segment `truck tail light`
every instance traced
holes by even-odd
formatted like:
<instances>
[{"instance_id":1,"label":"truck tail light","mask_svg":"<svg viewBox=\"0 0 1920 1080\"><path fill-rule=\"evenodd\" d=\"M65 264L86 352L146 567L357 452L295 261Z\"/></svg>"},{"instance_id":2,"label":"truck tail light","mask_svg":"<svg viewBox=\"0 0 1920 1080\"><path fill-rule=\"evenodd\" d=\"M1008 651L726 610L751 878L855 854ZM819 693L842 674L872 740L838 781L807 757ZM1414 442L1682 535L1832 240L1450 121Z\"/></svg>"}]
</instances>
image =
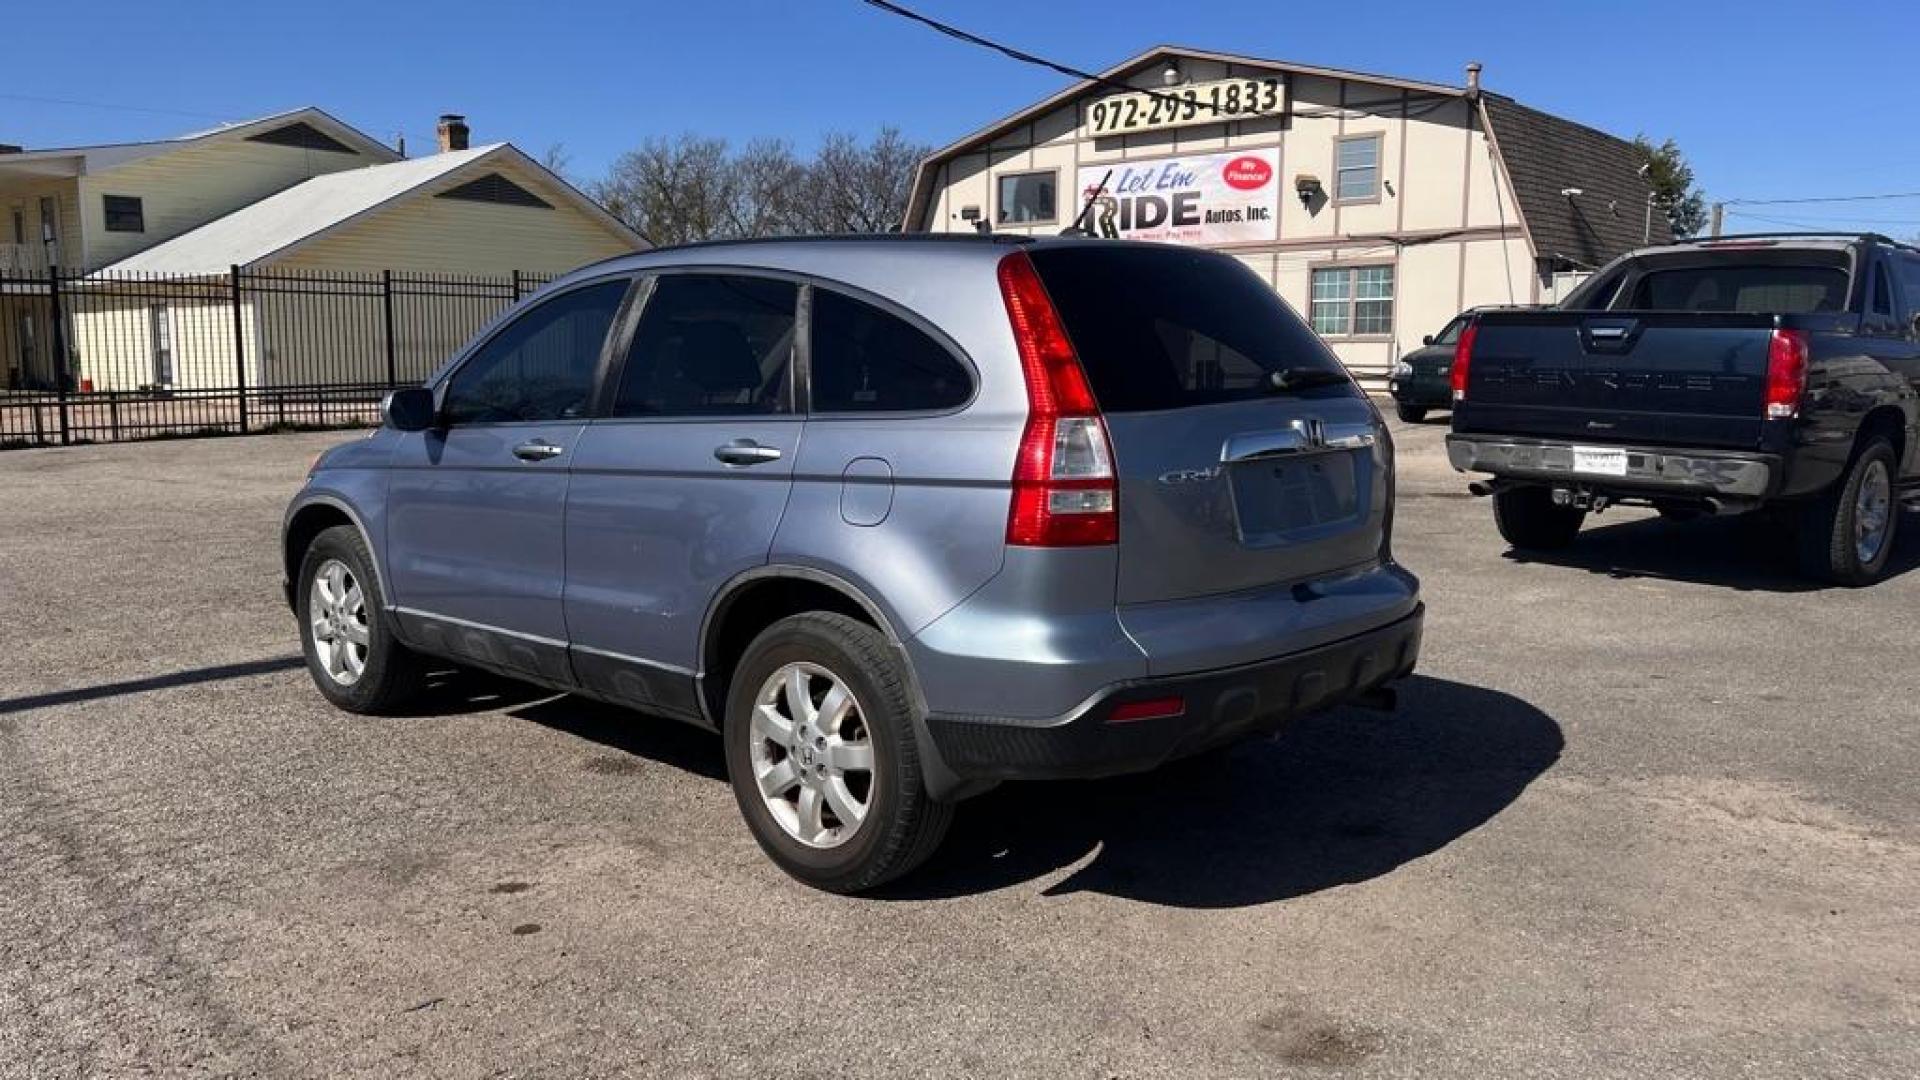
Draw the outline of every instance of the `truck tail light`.
<instances>
[{"instance_id":1,"label":"truck tail light","mask_svg":"<svg viewBox=\"0 0 1920 1080\"><path fill-rule=\"evenodd\" d=\"M1792 419L1798 417L1806 386L1809 348L1806 331L1776 327L1769 341L1767 370L1763 416L1768 419Z\"/></svg>"},{"instance_id":2,"label":"truck tail light","mask_svg":"<svg viewBox=\"0 0 1920 1080\"><path fill-rule=\"evenodd\" d=\"M1012 497L1006 536L1011 545L1045 547L1105 545L1118 542L1117 485L1107 431L1081 365L1054 306L1026 252L1016 251L999 262L998 277L1022 365L1030 407L1012 477Z\"/></svg>"},{"instance_id":3,"label":"truck tail light","mask_svg":"<svg viewBox=\"0 0 1920 1080\"><path fill-rule=\"evenodd\" d=\"M1469 322L1457 338L1454 357L1451 367L1450 379L1453 401L1461 401L1466 399L1472 353L1477 336L1478 324L1477 319Z\"/></svg>"}]
</instances>

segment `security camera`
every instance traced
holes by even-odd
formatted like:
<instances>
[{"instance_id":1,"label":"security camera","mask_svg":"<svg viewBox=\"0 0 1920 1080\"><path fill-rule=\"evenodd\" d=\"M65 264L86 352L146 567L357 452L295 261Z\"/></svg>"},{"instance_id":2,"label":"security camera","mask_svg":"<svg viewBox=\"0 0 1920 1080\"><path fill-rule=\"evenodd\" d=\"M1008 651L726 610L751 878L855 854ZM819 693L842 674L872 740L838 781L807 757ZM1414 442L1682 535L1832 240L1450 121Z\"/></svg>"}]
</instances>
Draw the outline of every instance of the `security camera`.
<instances>
[{"instance_id":1,"label":"security camera","mask_svg":"<svg viewBox=\"0 0 1920 1080\"><path fill-rule=\"evenodd\" d=\"M1640 176L1644 178L1649 175L1651 167L1651 162L1646 162L1641 165L1637 171Z\"/></svg>"},{"instance_id":2,"label":"security camera","mask_svg":"<svg viewBox=\"0 0 1920 1080\"><path fill-rule=\"evenodd\" d=\"M1584 194L1583 189L1574 187L1561 188L1560 194L1565 197L1572 198L1580 196Z\"/></svg>"}]
</instances>

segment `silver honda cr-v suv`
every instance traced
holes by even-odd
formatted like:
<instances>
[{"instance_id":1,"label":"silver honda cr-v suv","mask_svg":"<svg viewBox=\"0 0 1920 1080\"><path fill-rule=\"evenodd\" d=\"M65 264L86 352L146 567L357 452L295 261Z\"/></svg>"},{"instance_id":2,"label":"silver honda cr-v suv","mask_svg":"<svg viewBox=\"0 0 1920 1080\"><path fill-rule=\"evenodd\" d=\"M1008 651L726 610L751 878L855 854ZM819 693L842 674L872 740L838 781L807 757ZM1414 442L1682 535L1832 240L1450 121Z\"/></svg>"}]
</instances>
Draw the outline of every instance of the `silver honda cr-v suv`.
<instances>
[{"instance_id":1,"label":"silver honda cr-v suv","mask_svg":"<svg viewBox=\"0 0 1920 1080\"><path fill-rule=\"evenodd\" d=\"M827 890L863 890L910 870L937 846L957 801L1005 779L1102 775L1143 769L1272 728L1287 718L1361 697L1383 699L1416 662L1422 615L1416 579L1392 560L1393 450L1376 411L1323 345L1273 291L1233 258L1176 247L1079 239L872 237L728 243L654 251L588 267L544 289L491 325L425 386L389 395L382 429L322 456L286 514L283 560L309 666L322 694L345 710L374 713L398 705L435 657L718 729L736 798L757 841L790 874Z\"/></svg>"}]
</instances>

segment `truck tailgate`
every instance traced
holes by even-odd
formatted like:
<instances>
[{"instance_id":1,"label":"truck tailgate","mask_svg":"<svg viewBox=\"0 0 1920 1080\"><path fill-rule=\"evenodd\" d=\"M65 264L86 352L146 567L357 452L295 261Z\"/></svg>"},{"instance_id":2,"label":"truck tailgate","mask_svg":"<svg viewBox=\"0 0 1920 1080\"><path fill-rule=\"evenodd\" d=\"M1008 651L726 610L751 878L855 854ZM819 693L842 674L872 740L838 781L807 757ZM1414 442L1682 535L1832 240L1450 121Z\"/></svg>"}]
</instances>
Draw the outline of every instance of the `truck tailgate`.
<instances>
[{"instance_id":1,"label":"truck tailgate","mask_svg":"<svg viewBox=\"0 0 1920 1080\"><path fill-rule=\"evenodd\" d=\"M1488 312L1481 316L1473 344L1466 396L1454 412L1454 430L1612 443L1750 449L1760 445L1770 339L1776 322L1772 315L1708 312L1542 310Z\"/></svg>"}]
</instances>

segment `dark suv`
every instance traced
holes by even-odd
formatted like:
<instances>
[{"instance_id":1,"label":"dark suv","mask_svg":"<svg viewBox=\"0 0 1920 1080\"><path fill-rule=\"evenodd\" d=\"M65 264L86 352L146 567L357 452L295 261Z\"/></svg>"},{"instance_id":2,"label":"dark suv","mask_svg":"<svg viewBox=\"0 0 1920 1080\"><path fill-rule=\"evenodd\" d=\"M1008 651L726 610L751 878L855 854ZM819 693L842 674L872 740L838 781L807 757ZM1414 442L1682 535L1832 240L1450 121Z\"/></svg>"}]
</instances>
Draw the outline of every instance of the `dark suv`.
<instances>
[{"instance_id":1,"label":"dark suv","mask_svg":"<svg viewBox=\"0 0 1920 1080\"><path fill-rule=\"evenodd\" d=\"M719 729L734 791L757 840L791 874L830 890L861 890L910 869L937 845L955 801L1007 778L1090 776L1137 770L1269 729L1287 717L1371 695L1415 666L1422 618L1416 580L1391 557L1392 451L1385 425L1337 361L1261 280L1228 256L1138 243L962 237L833 239L725 244L656 251L591 267L554 284L497 322L424 387L392 394L385 428L325 455L288 511L283 555L310 669L323 695L349 711L388 710L416 685L429 655Z\"/></svg>"}]
</instances>

